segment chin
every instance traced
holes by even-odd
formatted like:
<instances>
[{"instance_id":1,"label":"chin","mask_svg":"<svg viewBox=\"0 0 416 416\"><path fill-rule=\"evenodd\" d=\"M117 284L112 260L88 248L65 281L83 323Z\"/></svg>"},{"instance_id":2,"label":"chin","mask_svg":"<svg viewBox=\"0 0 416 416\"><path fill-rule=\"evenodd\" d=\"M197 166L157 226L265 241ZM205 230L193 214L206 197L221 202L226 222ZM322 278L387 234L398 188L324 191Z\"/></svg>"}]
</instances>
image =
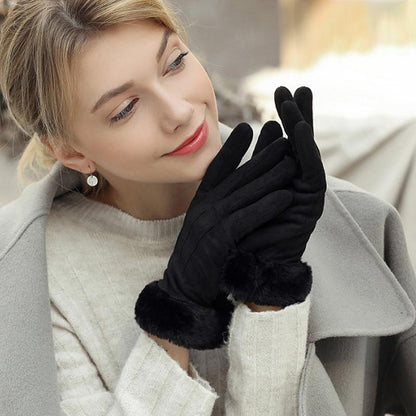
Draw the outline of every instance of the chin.
<instances>
[{"instance_id":1,"label":"chin","mask_svg":"<svg viewBox=\"0 0 416 416\"><path fill-rule=\"evenodd\" d=\"M187 170L185 174L187 178L185 182L192 182L201 181L205 174L209 166L217 154L221 147L221 146L216 147L216 146L211 144L211 147L204 149L206 150L203 155L201 153L201 158L199 158L197 163L193 164L190 163Z\"/></svg>"}]
</instances>

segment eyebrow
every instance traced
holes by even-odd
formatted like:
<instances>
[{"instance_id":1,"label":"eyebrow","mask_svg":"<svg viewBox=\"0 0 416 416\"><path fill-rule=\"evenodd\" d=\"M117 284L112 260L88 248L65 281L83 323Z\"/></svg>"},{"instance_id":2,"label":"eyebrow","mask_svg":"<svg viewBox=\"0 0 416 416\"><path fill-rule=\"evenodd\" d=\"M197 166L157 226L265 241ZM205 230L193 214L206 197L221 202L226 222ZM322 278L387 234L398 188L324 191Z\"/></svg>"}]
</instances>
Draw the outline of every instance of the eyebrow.
<instances>
[{"instance_id":1,"label":"eyebrow","mask_svg":"<svg viewBox=\"0 0 416 416\"><path fill-rule=\"evenodd\" d=\"M166 48L168 41L169 37L174 33L171 29L167 28L164 33L159 50L157 56L157 62L159 62Z\"/></svg>"},{"instance_id":2,"label":"eyebrow","mask_svg":"<svg viewBox=\"0 0 416 416\"><path fill-rule=\"evenodd\" d=\"M108 91L101 96L92 109L91 113L95 112L107 102L117 95L121 94L133 86L134 82L131 80L120 86ZM167 28L164 33L157 56L155 57L159 63L162 56L165 51L170 35L174 33L171 29Z\"/></svg>"}]
</instances>

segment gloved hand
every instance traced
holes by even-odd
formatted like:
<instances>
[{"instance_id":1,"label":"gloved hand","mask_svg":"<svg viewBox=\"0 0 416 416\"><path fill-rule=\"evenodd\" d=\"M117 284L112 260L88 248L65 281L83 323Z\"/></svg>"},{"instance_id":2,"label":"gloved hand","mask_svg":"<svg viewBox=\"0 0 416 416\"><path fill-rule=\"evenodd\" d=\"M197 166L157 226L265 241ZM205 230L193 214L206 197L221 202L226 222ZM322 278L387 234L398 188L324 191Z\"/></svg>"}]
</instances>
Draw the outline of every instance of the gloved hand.
<instances>
[{"instance_id":1,"label":"gloved hand","mask_svg":"<svg viewBox=\"0 0 416 416\"><path fill-rule=\"evenodd\" d=\"M301 261L307 243L323 210L326 187L325 171L313 136L312 113L312 92L304 86L295 92L295 100L287 88L281 87L275 91L275 103L297 163L297 172L291 187L294 196L291 205L283 212L239 241L235 249L231 251L224 268L221 283L223 290L231 293L235 299L262 305L287 306L304 300L311 290L312 274L309 265ZM275 139L283 135L280 125L274 121L269 121L263 128L252 156L269 148Z\"/></svg>"},{"instance_id":2,"label":"gloved hand","mask_svg":"<svg viewBox=\"0 0 416 416\"><path fill-rule=\"evenodd\" d=\"M219 290L219 279L228 251L235 247L242 238L286 209L292 201L292 193L283 189L293 178L295 171L295 161L285 156L289 149L288 141L282 138L271 143L265 151L260 151L246 163L236 169L251 143L253 131L248 124L241 123L233 131L219 152L210 164L187 211L182 227L162 279L150 283L141 292L135 306L136 320L141 327L149 333L171 341L175 344L189 348L202 349L215 348L221 345L228 337L228 327L234 305L226 298L228 294Z\"/></svg>"}]
</instances>

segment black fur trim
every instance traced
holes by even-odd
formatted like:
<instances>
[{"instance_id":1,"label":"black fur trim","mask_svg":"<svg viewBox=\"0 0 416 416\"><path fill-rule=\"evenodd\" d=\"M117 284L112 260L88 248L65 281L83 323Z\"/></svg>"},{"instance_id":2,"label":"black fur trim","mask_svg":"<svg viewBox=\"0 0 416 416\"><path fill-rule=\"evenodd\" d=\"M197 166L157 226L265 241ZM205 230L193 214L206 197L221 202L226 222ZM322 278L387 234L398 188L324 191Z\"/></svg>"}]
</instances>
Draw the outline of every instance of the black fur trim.
<instances>
[{"instance_id":1,"label":"black fur trim","mask_svg":"<svg viewBox=\"0 0 416 416\"><path fill-rule=\"evenodd\" d=\"M235 299L244 302L253 302L260 305L286 306L303 301L310 292L312 284L312 274L310 266L304 262L284 263L278 263L261 259L252 253L248 253L237 250L232 250L229 255L226 261L222 272L221 283L222 289L232 294Z\"/></svg>"},{"instance_id":2,"label":"black fur trim","mask_svg":"<svg viewBox=\"0 0 416 416\"><path fill-rule=\"evenodd\" d=\"M203 306L198 304L172 298L163 290L159 288L158 281L154 281L147 285L140 294L135 304L135 318L140 327L149 333L168 340L179 346L201 350L218 348L228 340L228 328L234 307L233 303L227 299L227 294L221 292L214 304L210 307Z\"/></svg>"}]
</instances>

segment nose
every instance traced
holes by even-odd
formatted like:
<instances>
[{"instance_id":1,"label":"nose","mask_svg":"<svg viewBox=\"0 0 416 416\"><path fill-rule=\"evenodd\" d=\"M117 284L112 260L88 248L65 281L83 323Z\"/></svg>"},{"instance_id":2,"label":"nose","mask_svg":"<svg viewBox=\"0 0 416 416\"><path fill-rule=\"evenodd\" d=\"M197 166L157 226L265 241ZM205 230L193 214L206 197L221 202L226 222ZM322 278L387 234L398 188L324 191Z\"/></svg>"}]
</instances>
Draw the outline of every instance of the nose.
<instances>
[{"instance_id":1,"label":"nose","mask_svg":"<svg viewBox=\"0 0 416 416\"><path fill-rule=\"evenodd\" d=\"M181 92L163 91L158 94L157 106L156 110L160 116L160 122L163 130L168 133L173 133L178 130L182 126L186 126L190 124L195 110L194 105L181 95Z\"/></svg>"}]
</instances>

